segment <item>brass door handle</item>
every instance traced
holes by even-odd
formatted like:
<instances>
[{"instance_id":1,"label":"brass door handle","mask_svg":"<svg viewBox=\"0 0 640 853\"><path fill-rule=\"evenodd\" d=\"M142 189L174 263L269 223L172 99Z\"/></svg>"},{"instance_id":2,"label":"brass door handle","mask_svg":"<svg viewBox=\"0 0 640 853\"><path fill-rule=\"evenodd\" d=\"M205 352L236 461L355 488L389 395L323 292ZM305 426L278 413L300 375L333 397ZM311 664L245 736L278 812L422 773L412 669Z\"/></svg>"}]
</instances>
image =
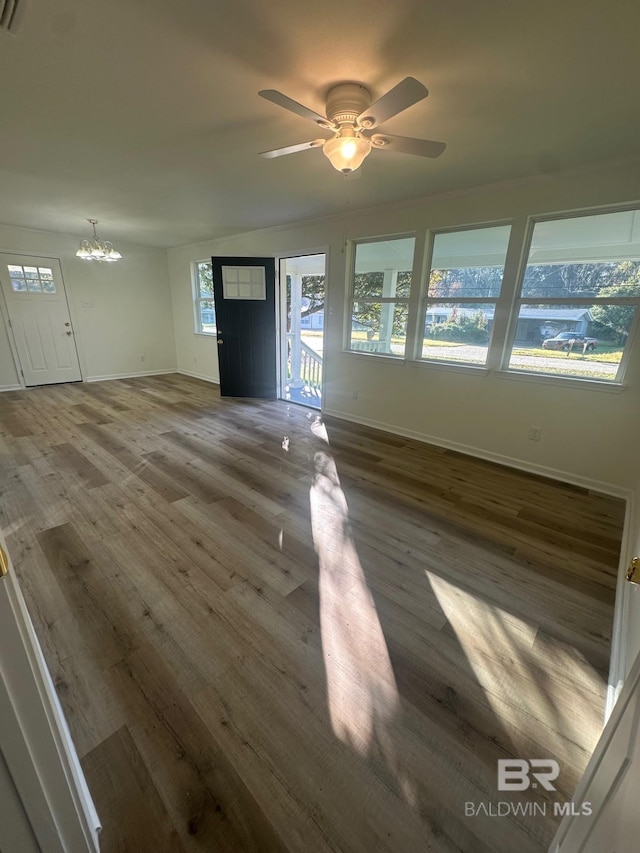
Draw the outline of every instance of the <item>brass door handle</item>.
<instances>
[{"instance_id":1,"label":"brass door handle","mask_svg":"<svg viewBox=\"0 0 640 853\"><path fill-rule=\"evenodd\" d=\"M0 545L0 577L4 577L8 574L9 564L7 555L3 548Z\"/></svg>"},{"instance_id":2,"label":"brass door handle","mask_svg":"<svg viewBox=\"0 0 640 853\"><path fill-rule=\"evenodd\" d=\"M223 340L219 339L217 341L217 345L219 346L223 345Z\"/></svg>"},{"instance_id":3,"label":"brass door handle","mask_svg":"<svg viewBox=\"0 0 640 853\"><path fill-rule=\"evenodd\" d=\"M71 326L70 325L70 322L65 322L64 326L65 325L67 327Z\"/></svg>"},{"instance_id":4,"label":"brass door handle","mask_svg":"<svg viewBox=\"0 0 640 853\"><path fill-rule=\"evenodd\" d=\"M71 336L72 334L72 332L71 331L67 331L66 334L67 336Z\"/></svg>"}]
</instances>

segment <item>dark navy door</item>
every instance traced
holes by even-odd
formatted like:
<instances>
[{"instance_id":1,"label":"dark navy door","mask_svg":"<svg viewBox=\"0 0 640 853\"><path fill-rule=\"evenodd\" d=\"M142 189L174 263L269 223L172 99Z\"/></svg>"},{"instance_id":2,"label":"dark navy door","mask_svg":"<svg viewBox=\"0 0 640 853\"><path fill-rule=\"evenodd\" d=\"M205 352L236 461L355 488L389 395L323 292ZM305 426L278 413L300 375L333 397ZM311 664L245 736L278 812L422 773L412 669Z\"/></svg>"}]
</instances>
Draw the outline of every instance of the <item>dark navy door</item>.
<instances>
[{"instance_id":1,"label":"dark navy door","mask_svg":"<svg viewBox=\"0 0 640 853\"><path fill-rule=\"evenodd\" d=\"M213 257L212 262L221 394L227 396L276 399L276 319L275 296L275 258Z\"/></svg>"}]
</instances>

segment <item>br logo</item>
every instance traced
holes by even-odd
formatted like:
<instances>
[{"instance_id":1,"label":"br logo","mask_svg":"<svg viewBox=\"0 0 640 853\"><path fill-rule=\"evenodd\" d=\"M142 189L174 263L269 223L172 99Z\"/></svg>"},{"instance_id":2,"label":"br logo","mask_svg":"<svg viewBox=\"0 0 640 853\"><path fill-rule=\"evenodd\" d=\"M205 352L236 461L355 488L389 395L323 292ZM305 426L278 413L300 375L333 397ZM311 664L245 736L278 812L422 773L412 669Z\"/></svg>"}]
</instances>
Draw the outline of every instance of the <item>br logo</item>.
<instances>
[{"instance_id":1,"label":"br logo","mask_svg":"<svg viewBox=\"0 0 640 853\"><path fill-rule=\"evenodd\" d=\"M552 759L500 759L498 763L498 791L524 791L539 784L548 791L556 790L552 782L559 776L560 768L558 762Z\"/></svg>"}]
</instances>

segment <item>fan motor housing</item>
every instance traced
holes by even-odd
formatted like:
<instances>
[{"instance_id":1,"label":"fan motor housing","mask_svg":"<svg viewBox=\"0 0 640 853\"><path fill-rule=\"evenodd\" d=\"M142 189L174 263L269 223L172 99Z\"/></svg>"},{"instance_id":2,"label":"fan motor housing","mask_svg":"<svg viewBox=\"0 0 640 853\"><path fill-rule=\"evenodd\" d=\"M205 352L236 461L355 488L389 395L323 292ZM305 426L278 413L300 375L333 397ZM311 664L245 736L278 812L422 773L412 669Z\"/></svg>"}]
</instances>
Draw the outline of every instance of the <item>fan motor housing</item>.
<instances>
[{"instance_id":1,"label":"fan motor housing","mask_svg":"<svg viewBox=\"0 0 640 853\"><path fill-rule=\"evenodd\" d=\"M354 124L357 117L371 104L371 94L363 85L356 83L348 82L336 85L329 90L326 101L326 114L328 119L335 124L348 123Z\"/></svg>"}]
</instances>

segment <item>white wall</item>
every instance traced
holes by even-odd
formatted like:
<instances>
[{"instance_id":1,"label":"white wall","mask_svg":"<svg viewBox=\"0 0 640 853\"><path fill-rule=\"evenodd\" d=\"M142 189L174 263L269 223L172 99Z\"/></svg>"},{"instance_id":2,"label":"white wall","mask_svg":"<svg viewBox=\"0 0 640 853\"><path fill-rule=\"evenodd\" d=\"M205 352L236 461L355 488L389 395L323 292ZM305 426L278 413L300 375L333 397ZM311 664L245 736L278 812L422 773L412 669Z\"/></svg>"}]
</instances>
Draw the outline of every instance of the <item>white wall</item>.
<instances>
[{"instance_id":1,"label":"white wall","mask_svg":"<svg viewBox=\"0 0 640 853\"><path fill-rule=\"evenodd\" d=\"M635 488L640 469L635 446L640 414L640 339L636 339L624 391L595 390L568 383L507 377L499 374L430 367L341 352L347 259L344 243L350 239L413 232L419 236L432 229L487 222L509 221L522 230L530 216L640 200L640 171L636 162L561 175L541 177L411 202L319 221L249 233L170 250L168 255L174 314L178 369L218 381L216 340L194 335L189 263L215 255L285 255L327 249L329 306L326 319L324 411L407 434L621 494ZM542 427L542 440L534 443L527 438L530 424ZM507 272L514 278L518 258Z\"/></svg>"},{"instance_id":2,"label":"white wall","mask_svg":"<svg viewBox=\"0 0 640 853\"><path fill-rule=\"evenodd\" d=\"M74 257L80 241L76 238L45 232L40 232L0 225L0 252L59 258L61 265L84 379L89 380L173 370L176 366L172 310L165 251L118 244L124 259L114 264L90 263ZM19 385L9 342L4 306L0 303L0 390Z\"/></svg>"}]
</instances>

